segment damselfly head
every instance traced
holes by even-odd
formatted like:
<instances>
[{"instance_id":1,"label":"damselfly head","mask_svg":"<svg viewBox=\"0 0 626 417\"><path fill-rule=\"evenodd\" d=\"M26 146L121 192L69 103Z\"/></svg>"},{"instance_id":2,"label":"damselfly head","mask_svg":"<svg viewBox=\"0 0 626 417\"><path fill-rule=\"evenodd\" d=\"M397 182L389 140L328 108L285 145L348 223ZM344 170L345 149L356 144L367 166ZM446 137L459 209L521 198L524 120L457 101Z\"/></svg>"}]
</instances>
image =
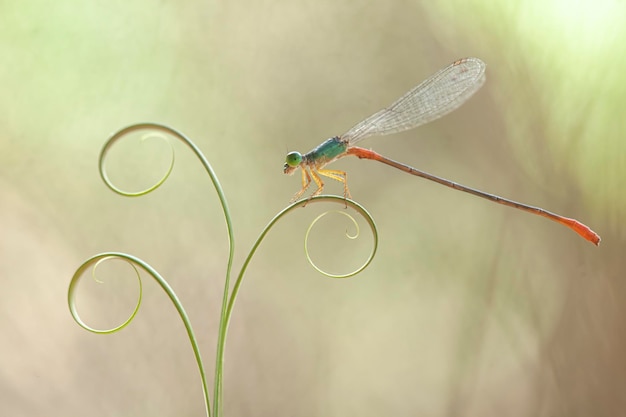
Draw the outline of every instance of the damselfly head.
<instances>
[{"instance_id":1,"label":"damselfly head","mask_svg":"<svg viewBox=\"0 0 626 417\"><path fill-rule=\"evenodd\" d=\"M301 163L303 159L301 153L297 152L298 151L288 152L283 169L285 174L291 175Z\"/></svg>"}]
</instances>

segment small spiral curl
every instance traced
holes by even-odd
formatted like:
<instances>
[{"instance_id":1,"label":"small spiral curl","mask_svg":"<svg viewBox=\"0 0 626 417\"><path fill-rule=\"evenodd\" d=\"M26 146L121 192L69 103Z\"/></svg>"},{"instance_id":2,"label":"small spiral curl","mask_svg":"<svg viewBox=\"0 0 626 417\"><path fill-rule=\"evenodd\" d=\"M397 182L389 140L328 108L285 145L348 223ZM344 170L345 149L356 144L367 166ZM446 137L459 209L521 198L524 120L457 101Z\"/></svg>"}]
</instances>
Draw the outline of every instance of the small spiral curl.
<instances>
[{"instance_id":1,"label":"small spiral curl","mask_svg":"<svg viewBox=\"0 0 626 417\"><path fill-rule=\"evenodd\" d=\"M72 278L69 286L68 295L68 303L72 317L82 328L88 331L99 334L108 334L116 332L127 326L134 318L138 312L142 297L142 283L140 275L136 265L142 266L142 261L125 254L113 253L102 253L94 256L88 259L77 269ZM112 328L106 329L97 329L90 326L83 321L78 312L75 301L75 293L79 282L89 268L92 268L92 278L97 282L102 283L97 276L97 269L102 263L114 259L121 259L130 265L133 270L139 286L139 295L135 306L129 317L122 323Z\"/></svg>"},{"instance_id":2,"label":"small spiral curl","mask_svg":"<svg viewBox=\"0 0 626 417\"><path fill-rule=\"evenodd\" d=\"M113 134L105 143L100 153L99 160L99 171L102 179L106 186L114 192L123 196L134 197L145 195L159 188L167 179L170 175L173 169L175 161L175 156L174 147L165 134L181 138L184 138L182 134L167 126L151 123L139 123L124 128ZM170 162L168 167L165 172L155 184L145 189L138 191L127 191L122 189L115 185L109 177L107 173L105 161L108 154L113 145L129 135L139 131L148 131L139 138L141 142L152 139L157 139L162 140L168 143L170 147Z\"/></svg>"},{"instance_id":3,"label":"small spiral curl","mask_svg":"<svg viewBox=\"0 0 626 417\"><path fill-rule=\"evenodd\" d=\"M365 262L358 268L350 272L343 274L333 274L326 271L317 266L310 256L308 249L308 240L310 232L318 221L327 214L338 211L331 210L320 215L312 221L307 230L305 237L305 253L310 264L319 272L328 277L335 278L349 278L363 271L372 261L376 253L378 245L378 232L373 218L365 208L356 202L352 200L337 196L325 195L321 195L307 199L303 199L295 202L290 205L277 214L266 226L258 238L242 267L242 271L235 285L235 291L238 290L241 281L241 277L254 253L266 235L277 222L287 214L296 209L318 203L333 203L352 208L365 220L370 228L373 238L373 245L369 255ZM346 232L346 237L353 239L360 237L360 230L357 222L353 216L344 212L339 212L348 217L355 227L356 231L352 236Z\"/></svg>"},{"instance_id":4,"label":"small spiral curl","mask_svg":"<svg viewBox=\"0 0 626 417\"><path fill-rule=\"evenodd\" d=\"M378 237L375 225L368 212L364 210L359 210L355 207L361 207L356 203L349 200L345 200L345 204L351 203L350 206L356 210L369 224L374 238L374 245L367 259L361 266L350 272L343 274L333 274L324 270L314 262L309 252L309 246L308 244L311 231L321 219L330 214L344 215L353 226L355 230L354 234L350 234L346 229L345 237L352 240L358 239L360 235L360 230L359 225L355 218L350 214L344 211L334 210L327 211L317 216L310 224L306 232L304 242L305 254L310 265L316 270L327 277L334 278L349 278L363 271L372 261L377 248Z\"/></svg>"}]
</instances>

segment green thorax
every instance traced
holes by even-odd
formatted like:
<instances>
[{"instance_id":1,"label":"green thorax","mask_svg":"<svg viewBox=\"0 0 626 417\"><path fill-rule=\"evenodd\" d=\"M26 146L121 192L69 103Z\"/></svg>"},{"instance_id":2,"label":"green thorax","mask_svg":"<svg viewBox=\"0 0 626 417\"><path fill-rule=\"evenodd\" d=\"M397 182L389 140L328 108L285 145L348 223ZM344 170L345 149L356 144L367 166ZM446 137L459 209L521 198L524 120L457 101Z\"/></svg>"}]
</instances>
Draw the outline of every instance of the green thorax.
<instances>
[{"instance_id":1,"label":"green thorax","mask_svg":"<svg viewBox=\"0 0 626 417\"><path fill-rule=\"evenodd\" d=\"M303 160L308 164L313 164L317 166L322 166L331 162L344 154L348 147L348 143L343 141L338 137L334 137L329 139L328 139L318 146L303 156Z\"/></svg>"}]
</instances>

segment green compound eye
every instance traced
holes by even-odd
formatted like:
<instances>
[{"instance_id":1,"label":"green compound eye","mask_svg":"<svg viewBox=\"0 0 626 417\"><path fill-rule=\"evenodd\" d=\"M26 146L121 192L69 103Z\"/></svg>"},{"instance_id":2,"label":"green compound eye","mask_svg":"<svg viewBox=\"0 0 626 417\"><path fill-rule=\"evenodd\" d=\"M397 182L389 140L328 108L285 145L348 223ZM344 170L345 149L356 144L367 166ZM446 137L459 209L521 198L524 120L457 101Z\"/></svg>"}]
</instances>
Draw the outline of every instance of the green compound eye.
<instances>
[{"instance_id":1,"label":"green compound eye","mask_svg":"<svg viewBox=\"0 0 626 417\"><path fill-rule=\"evenodd\" d=\"M291 167L297 167L302 161L302 157L301 153L295 151L287 154L286 159L286 164Z\"/></svg>"}]
</instances>

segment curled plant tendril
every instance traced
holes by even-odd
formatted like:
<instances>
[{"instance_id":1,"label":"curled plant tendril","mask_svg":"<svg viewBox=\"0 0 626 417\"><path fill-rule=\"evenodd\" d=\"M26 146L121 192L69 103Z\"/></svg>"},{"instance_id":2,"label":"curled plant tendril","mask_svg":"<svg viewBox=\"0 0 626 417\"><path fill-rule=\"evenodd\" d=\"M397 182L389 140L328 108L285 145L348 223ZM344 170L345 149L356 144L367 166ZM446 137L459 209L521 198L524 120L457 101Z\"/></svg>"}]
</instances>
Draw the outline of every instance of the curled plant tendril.
<instances>
[{"instance_id":1,"label":"curled plant tendril","mask_svg":"<svg viewBox=\"0 0 626 417\"><path fill-rule=\"evenodd\" d=\"M378 232L374 220L367 210L359 204L352 200L337 196L323 195L307 199L302 199L291 204L276 215L264 228L252 247L242 266L241 270L236 280L227 305L225 320L225 324L221 330L224 334L219 335L225 338L225 333L232 314L234 304L242 283L243 277L252 258L267 234L279 220L292 211L299 208L307 206L313 203L328 202L340 204L344 206L349 206L360 214L366 221L370 227L373 237L373 247L368 258L363 265L356 270L344 275L334 275L326 273L318 268L315 268L326 276L337 278L347 278L355 275L362 271L370 264L374 257L377 250L378 242ZM357 223L357 232L351 238L355 238L359 235ZM346 214L355 224L356 222L352 216ZM312 222L314 223L319 220L320 216Z\"/></svg>"},{"instance_id":2,"label":"curled plant tendril","mask_svg":"<svg viewBox=\"0 0 626 417\"><path fill-rule=\"evenodd\" d=\"M123 253L109 252L92 256L88 259L77 269L72 278L69 286L68 295L68 303L72 317L82 328L91 332L101 334L110 334L119 331L128 325L134 318L138 312L142 298L142 282L138 267L151 276L161 287L170 299L177 310L187 331L201 376L204 393L207 415L211 415L209 411L210 407L206 376L200 353L199 347L188 316L176 294L163 277L153 268L148 264L142 260L133 256ZM133 269L139 284L139 296L134 310L126 321L116 327L108 329L96 329L88 325L81 319L76 307L75 298L75 294L79 281L87 269L92 267L92 276L96 278L96 269L102 263L112 259L117 259L122 260L129 264Z\"/></svg>"},{"instance_id":3,"label":"curled plant tendril","mask_svg":"<svg viewBox=\"0 0 626 417\"><path fill-rule=\"evenodd\" d=\"M116 332L127 326L134 318L138 312L142 297L142 283L141 278L136 266L129 259L111 254L101 254L89 259L82 264L75 273L70 283L68 294L68 302L71 314L75 321L84 329L97 334L108 334ZM98 283L103 284L104 282L97 278L97 267L104 262L113 259L122 259L133 268L139 287L139 295L134 309L130 316L122 323L115 327L108 329L96 329L86 324L80 317L74 301L76 288L80 279L88 268L92 267L92 278Z\"/></svg>"},{"instance_id":4,"label":"curled plant tendril","mask_svg":"<svg viewBox=\"0 0 626 417\"><path fill-rule=\"evenodd\" d=\"M373 237L373 246L369 256L362 266L355 270L349 273L341 275L335 275L327 273L316 266L310 259L307 252L307 257L315 269L328 277L339 278L346 278L354 276L364 270L371 262L376 254L378 243L378 232L374 220L367 210L359 204L352 200L337 196L323 195L307 199L302 199L291 204L276 215L265 227L257 239L249 253L235 282L228 304L226 316L226 327L228 326L236 298L238 293L247 267L256 251L267 234L277 222L287 214L296 209L307 206L311 204L323 202L328 202L340 204L344 206L349 206L361 215L367 222L371 230ZM359 235L359 229L358 224L352 215L342 213L351 219L356 228L355 235L346 234L347 238L356 239ZM312 227L325 213L315 219L309 227L306 234L305 242Z\"/></svg>"},{"instance_id":5,"label":"curled plant tendril","mask_svg":"<svg viewBox=\"0 0 626 417\"><path fill-rule=\"evenodd\" d=\"M350 235L346 229L345 237L352 240L359 238L360 230L358 223L354 218L354 217L344 211L334 210L330 210L321 214L314 219L309 226L306 232L304 242L305 253L308 261L314 269L326 276L332 278L348 278L357 274L367 267L373 258L376 250L376 245L368 258L362 266L353 271L346 274L331 274L318 267L311 257L308 248L308 243L310 232L318 221L329 214L339 214L347 217L352 223L355 229L355 235ZM371 227L375 238L375 243L377 239L377 235L375 231L375 227ZM369 221L370 219L365 218Z\"/></svg>"},{"instance_id":6,"label":"curled plant tendril","mask_svg":"<svg viewBox=\"0 0 626 417\"><path fill-rule=\"evenodd\" d=\"M165 141L170 147L171 155L169 167L159 180L153 185L143 190L133 192L124 190L114 185L108 176L106 171L105 164L106 156L113 145L127 135L134 132L147 129L158 130L177 136L178 133L167 127L155 124L143 123L145 124L138 124L127 127L117 132L107 140L101 151L99 159L99 171L104 183L114 192L124 196L133 197L145 195L159 188L167 179L170 175L173 169L175 161L175 152L172 144L165 135L157 133L153 131L145 134L140 137L141 142L150 139L159 139Z\"/></svg>"}]
</instances>

